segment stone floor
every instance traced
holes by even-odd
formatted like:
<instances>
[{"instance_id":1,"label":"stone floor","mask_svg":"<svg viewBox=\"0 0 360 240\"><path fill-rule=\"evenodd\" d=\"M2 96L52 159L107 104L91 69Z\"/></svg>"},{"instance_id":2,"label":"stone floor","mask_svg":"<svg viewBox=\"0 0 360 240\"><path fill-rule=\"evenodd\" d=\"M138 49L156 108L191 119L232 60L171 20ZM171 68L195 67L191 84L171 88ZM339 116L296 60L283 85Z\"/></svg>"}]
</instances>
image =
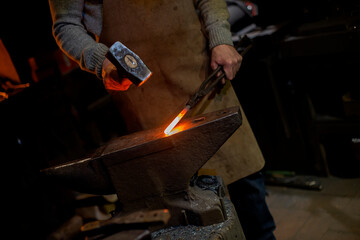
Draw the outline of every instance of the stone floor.
<instances>
[{"instance_id":1,"label":"stone floor","mask_svg":"<svg viewBox=\"0 0 360 240\"><path fill-rule=\"evenodd\" d=\"M342 240L360 240L360 178L348 179L333 177L327 178L316 178L322 183L323 189L319 191L267 185L267 202L274 219L277 226L275 233L277 240L333 240L337 239Z\"/></svg>"}]
</instances>

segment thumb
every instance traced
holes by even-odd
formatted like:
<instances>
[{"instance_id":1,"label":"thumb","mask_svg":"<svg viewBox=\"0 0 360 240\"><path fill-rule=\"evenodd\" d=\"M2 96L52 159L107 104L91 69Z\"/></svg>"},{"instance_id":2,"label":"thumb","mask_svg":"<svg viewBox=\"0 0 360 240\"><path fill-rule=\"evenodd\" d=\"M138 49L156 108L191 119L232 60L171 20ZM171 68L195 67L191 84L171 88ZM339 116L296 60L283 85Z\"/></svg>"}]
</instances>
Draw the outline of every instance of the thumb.
<instances>
[{"instance_id":1,"label":"thumb","mask_svg":"<svg viewBox=\"0 0 360 240\"><path fill-rule=\"evenodd\" d=\"M219 65L218 65L216 61L211 61L211 64L210 65L212 70L216 70Z\"/></svg>"}]
</instances>

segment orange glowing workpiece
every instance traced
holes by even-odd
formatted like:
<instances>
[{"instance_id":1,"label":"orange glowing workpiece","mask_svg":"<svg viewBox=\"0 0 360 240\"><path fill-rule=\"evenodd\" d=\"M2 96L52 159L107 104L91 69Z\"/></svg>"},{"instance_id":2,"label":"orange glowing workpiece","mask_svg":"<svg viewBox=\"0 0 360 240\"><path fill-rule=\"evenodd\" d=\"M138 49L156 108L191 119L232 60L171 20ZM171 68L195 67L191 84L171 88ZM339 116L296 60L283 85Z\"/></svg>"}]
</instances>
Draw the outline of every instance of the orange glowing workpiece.
<instances>
[{"instance_id":1,"label":"orange glowing workpiece","mask_svg":"<svg viewBox=\"0 0 360 240\"><path fill-rule=\"evenodd\" d=\"M190 107L188 104L178 115L168 126L165 130L164 132L166 135L170 135L171 130L175 127L178 123L188 111L190 108Z\"/></svg>"}]
</instances>

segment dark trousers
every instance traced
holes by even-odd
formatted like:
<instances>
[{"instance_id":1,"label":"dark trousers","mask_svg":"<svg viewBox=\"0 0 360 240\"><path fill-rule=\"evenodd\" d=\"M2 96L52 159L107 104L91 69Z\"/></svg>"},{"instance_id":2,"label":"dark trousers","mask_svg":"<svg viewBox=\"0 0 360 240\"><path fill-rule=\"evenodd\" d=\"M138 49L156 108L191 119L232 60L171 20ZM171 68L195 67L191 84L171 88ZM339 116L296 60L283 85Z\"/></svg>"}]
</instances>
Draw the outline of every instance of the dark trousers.
<instances>
[{"instance_id":1,"label":"dark trousers","mask_svg":"<svg viewBox=\"0 0 360 240\"><path fill-rule=\"evenodd\" d=\"M266 193L265 188L264 179L261 172L258 172L247 177L241 179L233 183L228 185L229 194L232 202L234 205L242 227L247 240L276 240L273 232L275 229L275 223L266 203L265 198Z\"/></svg>"}]
</instances>

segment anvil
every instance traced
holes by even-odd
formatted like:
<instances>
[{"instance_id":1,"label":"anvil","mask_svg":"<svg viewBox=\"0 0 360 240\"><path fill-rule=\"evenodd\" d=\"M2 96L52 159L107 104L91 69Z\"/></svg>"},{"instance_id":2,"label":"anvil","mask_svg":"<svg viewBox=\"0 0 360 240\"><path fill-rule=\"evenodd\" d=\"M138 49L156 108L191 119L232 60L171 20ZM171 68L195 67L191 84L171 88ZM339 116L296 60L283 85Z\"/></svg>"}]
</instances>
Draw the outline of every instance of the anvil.
<instances>
[{"instance_id":1,"label":"anvil","mask_svg":"<svg viewBox=\"0 0 360 240\"><path fill-rule=\"evenodd\" d=\"M42 170L45 175L54 177L78 192L97 194L105 194L116 193L123 208L122 211L127 213L144 209L160 209L165 208L169 209L171 216L170 225L176 225L189 223L194 224L207 225L221 222L226 218L221 201L221 196L213 191L204 190L196 186L191 186L190 181L197 172L217 151L236 130L241 126L242 120L239 107L233 107L184 119L170 135L164 135L164 128L159 128L142 131L116 138L107 144L101 147L90 157L69 162Z\"/></svg>"}]
</instances>

